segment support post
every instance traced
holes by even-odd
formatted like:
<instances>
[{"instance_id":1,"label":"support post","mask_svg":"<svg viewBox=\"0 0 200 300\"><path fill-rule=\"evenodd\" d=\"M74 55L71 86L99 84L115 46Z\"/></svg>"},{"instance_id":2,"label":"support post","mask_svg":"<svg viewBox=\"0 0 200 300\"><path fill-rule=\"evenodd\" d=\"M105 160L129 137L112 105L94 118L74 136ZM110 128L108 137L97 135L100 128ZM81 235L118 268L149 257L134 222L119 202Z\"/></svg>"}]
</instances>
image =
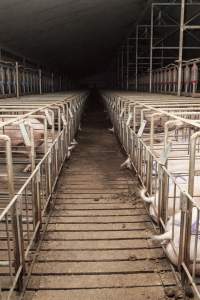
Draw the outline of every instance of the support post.
<instances>
[{"instance_id":1,"label":"support post","mask_svg":"<svg viewBox=\"0 0 200 300\"><path fill-rule=\"evenodd\" d=\"M60 85L59 83L60 92L62 89L62 76L60 76L59 80L60 79L59 81Z\"/></svg>"},{"instance_id":2,"label":"support post","mask_svg":"<svg viewBox=\"0 0 200 300\"><path fill-rule=\"evenodd\" d=\"M53 94L54 90L54 74L52 71L51 78L51 91Z\"/></svg>"},{"instance_id":3,"label":"support post","mask_svg":"<svg viewBox=\"0 0 200 300\"><path fill-rule=\"evenodd\" d=\"M181 10L180 25L180 29L179 46L179 56L178 65L179 63L178 70L178 96L181 96L182 82L182 68L183 52L183 48L184 30L185 12L185 0L182 0L181 5Z\"/></svg>"},{"instance_id":4,"label":"support post","mask_svg":"<svg viewBox=\"0 0 200 300\"><path fill-rule=\"evenodd\" d=\"M118 81L117 86L119 89L120 87L120 52L117 56L117 83Z\"/></svg>"},{"instance_id":5,"label":"support post","mask_svg":"<svg viewBox=\"0 0 200 300\"><path fill-rule=\"evenodd\" d=\"M42 94L42 71L43 70L39 69L39 93Z\"/></svg>"},{"instance_id":6,"label":"support post","mask_svg":"<svg viewBox=\"0 0 200 300\"><path fill-rule=\"evenodd\" d=\"M19 98L19 66L17 61L15 65L16 73L16 97Z\"/></svg>"},{"instance_id":7,"label":"support post","mask_svg":"<svg viewBox=\"0 0 200 300\"><path fill-rule=\"evenodd\" d=\"M154 4L152 4L151 9L151 25L150 42L150 68L149 73L150 71L149 84L149 91L151 94L152 90L152 79L153 63L153 36L154 28L153 30L154 20Z\"/></svg>"},{"instance_id":8,"label":"support post","mask_svg":"<svg viewBox=\"0 0 200 300\"><path fill-rule=\"evenodd\" d=\"M121 59L121 88L122 90L124 86L123 82L124 84L124 50L123 52L124 48L122 45Z\"/></svg>"},{"instance_id":9,"label":"support post","mask_svg":"<svg viewBox=\"0 0 200 300\"><path fill-rule=\"evenodd\" d=\"M126 78L126 89L129 90L129 38L127 38L127 63Z\"/></svg>"},{"instance_id":10,"label":"support post","mask_svg":"<svg viewBox=\"0 0 200 300\"><path fill-rule=\"evenodd\" d=\"M139 28L137 24L136 29L136 46L135 44L136 50L136 56L135 71L135 88L137 92L138 90L138 42Z\"/></svg>"}]
</instances>

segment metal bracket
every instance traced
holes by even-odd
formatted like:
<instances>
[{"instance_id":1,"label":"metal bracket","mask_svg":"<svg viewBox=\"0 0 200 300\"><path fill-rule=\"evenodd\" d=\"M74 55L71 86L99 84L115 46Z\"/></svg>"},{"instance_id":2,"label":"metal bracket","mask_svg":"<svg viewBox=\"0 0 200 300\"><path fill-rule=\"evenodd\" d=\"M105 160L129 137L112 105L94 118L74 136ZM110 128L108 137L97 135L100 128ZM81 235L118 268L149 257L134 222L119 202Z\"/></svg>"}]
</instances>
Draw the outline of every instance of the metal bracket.
<instances>
[{"instance_id":1,"label":"metal bracket","mask_svg":"<svg viewBox=\"0 0 200 300\"><path fill-rule=\"evenodd\" d=\"M20 122L22 123L19 123L19 126L22 136L24 140L25 145L27 146L31 146L31 142L25 126L24 123Z\"/></svg>"},{"instance_id":2,"label":"metal bracket","mask_svg":"<svg viewBox=\"0 0 200 300\"><path fill-rule=\"evenodd\" d=\"M141 138L143 134L143 132L145 128L147 121L145 120L144 119L141 123L140 127L137 134L137 137Z\"/></svg>"},{"instance_id":3,"label":"metal bracket","mask_svg":"<svg viewBox=\"0 0 200 300\"><path fill-rule=\"evenodd\" d=\"M49 114L49 112L46 108L45 113L46 117L49 124L50 125L52 126L53 124L52 125L52 120Z\"/></svg>"},{"instance_id":4,"label":"metal bracket","mask_svg":"<svg viewBox=\"0 0 200 300\"><path fill-rule=\"evenodd\" d=\"M72 113L71 108L69 108L69 114L71 118L73 118L73 114Z\"/></svg>"},{"instance_id":5,"label":"metal bracket","mask_svg":"<svg viewBox=\"0 0 200 300\"><path fill-rule=\"evenodd\" d=\"M159 162L161 165L165 165L166 163L172 148L172 143L170 143L172 142L168 143L164 149L163 149L161 153Z\"/></svg>"},{"instance_id":6,"label":"metal bracket","mask_svg":"<svg viewBox=\"0 0 200 300\"><path fill-rule=\"evenodd\" d=\"M65 116L62 114L61 118L63 122L63 125L66 126L67 126L67 122Z\"/></svg>"},{"instance_id":7,"label":"metal bracket","mask_svg":"<svg viewBox=\"0 0 200 300\"><path fill-rule=\"evenodd\" d=\"M130 113L128 119L126 123L127 126L129 126L133 116L132 113Z\"/></svg>"}]
</instances>

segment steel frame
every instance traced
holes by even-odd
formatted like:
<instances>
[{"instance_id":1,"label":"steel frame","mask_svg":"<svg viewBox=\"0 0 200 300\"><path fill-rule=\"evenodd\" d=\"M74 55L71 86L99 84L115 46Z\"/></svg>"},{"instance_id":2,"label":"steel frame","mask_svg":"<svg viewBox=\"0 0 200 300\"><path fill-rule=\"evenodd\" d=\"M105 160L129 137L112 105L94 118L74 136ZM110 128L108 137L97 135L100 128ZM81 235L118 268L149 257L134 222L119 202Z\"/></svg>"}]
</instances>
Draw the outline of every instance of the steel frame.
<instances>
[{"instance_id":1,"label":"steel frame","mask_svg":"<svg viewBox=\"0 0 200 300\"><path fill-rule=\"evenodd\" d=\"M180 279L186 288L191 285L198 299L200 299L200 292L196 272L199 268L200 258L197 254L199 235L199 225L194 232L190 229L194 221L193 214L197 212L196 224L200 224L200 206L199 199L200 191L198 188L198 170L200 159L199 149L200 125L200 108L198 100L172 96L156 95L148 95L113 92L104 92L103 94L115 131L119 138L142 184L151 196L156 197L153 201L153 211L154 217L160 226L161 232L165 231L168 218L172 217L172 237L171 241L167 243L173 250L176 255L176 263L180 272ZM176 244L174 235L175 221L177 217L177 212L181 213L180 226L181 230L178 245ZM177 179L181 174L186 180L184 184L177 183ZM144 119L146 120L146 131L139 133L142 124ZM163 121L162 125L163 131L158 130L159 121L160 117ZM172 141L172 147L170 153L167 149L170 138ZM169 205L170 201L174 203L170 214ZM191 262L190 256L191 250L194 255ZM177 201L180 201L180 208L176 207ZM179 169L177 170L177 163L180 159ZM169 130L171 126L178 126L173 129ZM157 189L158 193L154 194Z\"/></svg>"},{"instance_id":2,"label":"steel frame","mask_svg":"<svg viewBox=\"0 0 200 300\"><path fill-rule=\"evenodd\" d=\"M0 266L4 267L5 271L8 275L8 292L5 297L5 292L0 290L0 296L10 299L15 289L22 291L25 286L27 274L29 271L33 248L37 243L42 230L42 224L44 216L48 213L49 206L52 200L53 194L57 180L63 164L68 155L68 147L72 141L78 129L84 103L87 96L86 92L69 94L52 94L40 96L24 97L20 99L15 99L7 101L2 100L2 104L1 117L8 118L8 120L0 123L0 130L4 131L6 127L10 127L14 124L21 124L30 118L37 118L43 120L46 125L46 133L44 138L48 139L47 124L51 120L53 127L57 123L57 132L50 130L53 135L46 145L44 153L35 161L35 155L33 133L31 129L24 133L31 142L32 171L30 175L23 180L19 186L14 185L16 178L16 174L14 174L15 156L12 145L12 141L8 135L0 134L0 139L5 145L5 159L2 155L1 162L3 158L6 166L6 174L8 187L7 202L4 208L1 207L0 216L0 227L3 234L3 240L1 240L1 245L4 249L6 253L6 257L0 257ZM22 130L28 130L24 126ZM18 112L16 106L18 106Z\"/></svg>"},{"instance_id":3,"label":"steel frame","mask_svg":"<svg viewBox=\"0 0 200 300\"><path fill-rule=\"evenodd\" d=\"M133 85L133 77L134 79L134 86L136 91L139 90L139 78L141 73L147 72L146 81L148 80L148 89L145 91L153 92L152 86L153 84L153 70L159 67L163 67L175 61L178 61L178 74L177 93L180 97L182 90L181 91L182 83L182 68L184 56L183 51L192 51L200 49L199 42L199 38L191 31L196 31L200 29L199 24L194 24L196 19L200 16L200 11L196 12L186 21L185 14L186 7L189 8L200 7L200 2L192 2L188 3L187 0L180 0L180 3L152 3L151 8L151 24L138 24L136 27L136 32L129 34L123 46L124 55L123 63L118 62L117 69L117 83L118 88L129 90ZM180 20L178 20L166 13L166 7L175 7L180 10ZM178 42L176 45L170 45L167 41L175 31L179 37L177 38ZM186 35L191 38L194 42L198 42L197 45L192 46L184 44L185 37ZM141 51L140 40L148 42L150 47L146 47L146 51L141 55ZM158 29L166 30L164 37L158 35ZM194 54L190 54L190 58L194 58ZM132 41L136 41L133 46ZM134 71L134 76L131 75ZM134 54L133 53L134 47L135 49ZM145 37L143 34L145 31Z\"/></svg>"},{"instance_id":4,"label":"steel frame","mask_svg":"<svg viewBox=\"0 0 200 300\"><path fill-rule=\"evenodd\" d=\"M196 14L187 21L185 19L185 14L186 6L189 7L194 7L199 6L200 8L200 3L195 2L189 3L187 3L187 0L181 0L181 3L152 3L151 12L151 32L150 53L150 63L149 92L152 92L152 83L153 61L153 51L157 49L170 50L178 50L178 65L179 63L178 72L178 88L177 93L179 97L181 95L182 75L183 53L183 49L192 50L200 49L199 45L198 47L192 46L184 46L184 35L186 30L195 30L200 29L200 26L196 25L194 26L190 26L188 25L189 23L200 15L200 13ZM180 6L180 22L177 21L171 18L170 19L174 22L174 26L179 26L180 31L179 36L179 43L180 44L175 47L168 46L158 47L154 46L154 20L155 8L160 7L162 8L168 6L166 7L175 6ZM187 32L188 34L194 38L196 38L189 32ZM165 26L168 27L168 25Z\"/></svg>"},{"instance_id":5,"label":"steel frame","mask_svg":"<svg viewBox=\"0 0 200 300\"><path fill-rule=\"evenodd\" d=\"M0 60L0 98L9 97L15 97L19 98L21 96L31 94L39 94L58 91L62 91L65 87L66 90L69 86L68 83L69 83L67 79L59 75L53 73L49 73L41 68L30 67L26 65L22 64L17 61L16 62L10 61Z\"/></svg>"}]
</instances>

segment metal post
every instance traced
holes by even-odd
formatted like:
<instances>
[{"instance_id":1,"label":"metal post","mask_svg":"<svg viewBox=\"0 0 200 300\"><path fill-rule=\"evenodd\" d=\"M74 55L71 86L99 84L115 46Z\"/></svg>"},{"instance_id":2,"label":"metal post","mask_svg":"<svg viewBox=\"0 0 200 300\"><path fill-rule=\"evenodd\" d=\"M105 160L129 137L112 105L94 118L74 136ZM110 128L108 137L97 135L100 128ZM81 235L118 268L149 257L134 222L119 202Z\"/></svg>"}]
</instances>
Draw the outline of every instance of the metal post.
<instances>
[{"instance_id":1,"label":"metal post","mask_svg":"<svg viewBox=\"0 0 200 300\"><path fill-rule=\"evenodd\" d=\"M163 68L164 64L164 49L162 48L161 53L161 68ZM162 47L165 47L164 46L164 44L162 40Z\"/></svg>"},{"instance_id":2,"label":"metal post","mask_svg":"<svg viewBox=\"0 0 200 300\"><path fill-rule=\"evenodd\" d=\"M151 10L151 26L150 47L150 70L149 85L149 91L151 94L152 90L152 78L153 62L153 34L154 12L154 6L152 3Z\"/></svg>"},{"instance_id":3,"label":"metal post","mask_svg":"<svg viewBox=\"0 0 200 300\"><path fill-rule=\"evenodd\" d=\"M39 94L42 94L42 71L43 70L39 69Z\"/></svg>"},{"instance_id":4,"label":"metal post","mask_svg":"<svg viewBox=\"0 0 200 300\"><path fill-rule=\"evenodd\" d=\"M178 64L179 62L178 73L178 96L182 95L181 94L182 84L182 67L183 51L183 47L184 29L185 11L185 0L182 0L181 5L181 12L180 25L180 29L179 46L179 57Z\"/></svg>"},{"instance_id":5,"label":"metal post","mask_svg":"<svg viewBox=\"0 0 200 300\"><path fill-rule=\"evenodd\" d=\"M117 86L119 89L120 85L120 52L117 56Z\"/></svg>"},{"instance_id":6,"label":"metal post","mask_svg":"<svg viewBox=\"0 0 200 300\"><path fill-rule=\"evenodd\" d=\"M123 52L124 49L122 45L121 61L121 89L123 89L124 74L124 50Z\"/></svg>"},{"instance_id":7,"label":"metal post","mask_svg":"<svg viewBox=\"0 0 200 300\"><path fill-rule=\"evenodd\" d=\"M20 95L19 94L19 66L17 61L15 65L16 73L16 96L18 99Z\"/></svg>"},{"instance_id":8,"label":"metal post","mask_svg":"<svg viewBox=\"0 0 200 300\"><path fill-rule=\"evenodd\" d=\"M1 92L4 96L5 92L5 78L3 66L0 67L1 81Z\"/></svg>"},{"instance_id":9,"label":"metal post","mask_svg":"<svg viewBox=\"0 0 200 300\"><path fill-rule=\"evenodd\" d=\"M116 55L114 62L114 88L117 88L118 80L118 59Z\"/></svg>"},{"instance_id":10,"label":"metal post","mask_svg":"<svg viewBox=\"0 0 200 300\"><path fill-rule=\"evenodd\" d=\"M127 68L126 73L127 71L126 76L126 89L129 90L129 38L127 38Z\"/></svg>"},{"instance_id":11,"label":"metal post","mask_svg":"<svg viewBox=\"0 0 200 300\"><path fill-rule=\"evenodd\" d=\"M62 88L62 77L61 75L59 79L60 79L59 82L59 87L61 92Z\"/></svg>"},{"instance_id":12,"label":"metal post","mask_svg":"<svg viewBox=\"0 0 200 300\"><path fill-rule=\"evenodd\" d=\"M51 91L53 94L54 90L54 74L52 71L51 78Z\"/></svg>"},{"instance_id":13,"label":"metal post","mask_svg":"<svg viewBox=\"0 0 200 300\"><path fill-rule=\"evenodd\" d=\"M136 53L136 57L135 72L135 87L137 92L138 90L138 40L139 28L137 24L136 29L136 46L135 44L136 50L135 49Z\"/></svg>"}]
</instances>

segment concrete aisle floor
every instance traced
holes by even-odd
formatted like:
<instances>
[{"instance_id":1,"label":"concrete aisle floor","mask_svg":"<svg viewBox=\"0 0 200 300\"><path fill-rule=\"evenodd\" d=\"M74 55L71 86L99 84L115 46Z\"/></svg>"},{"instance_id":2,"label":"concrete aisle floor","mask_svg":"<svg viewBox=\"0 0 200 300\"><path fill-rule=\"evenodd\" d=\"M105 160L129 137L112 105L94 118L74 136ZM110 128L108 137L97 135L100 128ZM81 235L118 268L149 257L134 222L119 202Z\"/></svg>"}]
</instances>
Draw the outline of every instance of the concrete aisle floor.
<instances>
[{"instance_id":1,"label":"concrete aisle floor","mask_svg":"<svg viewBox=\"0 0 200 300\"><path fill-rule=\"evenodd\" d=\"M138 184L137 179L132 177L128 170L120 170L120 165L125 159L115 138L107 129L109 125L106 114L100 104L93 105L90 98L84 117L83 128L78 137L79 144L71 157L70 162L66 162L62 172L58 186L56 204L52 215L36 262L33 271L25 297L26 300L76 300L123 300L166 299L163 286L174 286L174 280L168 263L164 257L161 248L153 244L149 239L153 232L153 228L142 202L137 198L136 191Z\"/></svg>"}]
</instances>

